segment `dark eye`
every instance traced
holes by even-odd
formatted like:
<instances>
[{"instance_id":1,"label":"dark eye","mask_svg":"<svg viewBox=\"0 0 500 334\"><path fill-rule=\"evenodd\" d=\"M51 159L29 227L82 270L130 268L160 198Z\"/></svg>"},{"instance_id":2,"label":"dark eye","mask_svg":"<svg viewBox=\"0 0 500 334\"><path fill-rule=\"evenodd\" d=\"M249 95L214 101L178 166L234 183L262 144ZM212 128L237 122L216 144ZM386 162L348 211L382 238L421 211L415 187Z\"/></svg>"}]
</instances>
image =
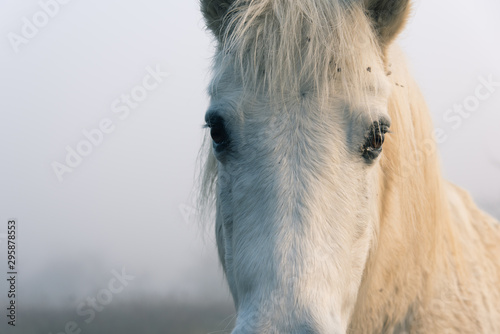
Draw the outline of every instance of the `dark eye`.
<instances>
[{"instance_id":1,"label":"dark eye","mask_svg":"<svg viewBox=\"0 0 500 334\"><path fill-rule=\"evenodd\" d=\"M207 118L207 124L206 126L210 128L210 134L213 141L215 147L219 150L223 148L223 146L227 145L229 136L227 132L224 120L221 116L213 115Z\"/></svg>"},{"instance_id":2,"label":"dark eye","mask_svg":"<svg viewBox=\"0 0 500 334\"><path fill-rule=\"evenodd\" d=\"M382 145L385 139L384 133L378 132L376 132L372 135L371 140L371 148L374 149L381 149L382 147Z\"/></svg>"},{"instance_id":3,"label":"dark eye","mask_svg":"<svg viewBox=\"0 0 500 334\"><path fill-rule=\"evenodd\" d=\"M385 134L389 132L389 126L385 124L378 122L374 122L371 127L365 138L365 143L362 148L362 153L364 158L368 161L373 160L379 156L382 150L382 147L385 140Z\"/></svg>"},{"instance_id":4,"label":"dark eye","mask_svg":"<svg viewBox=\"0 0 500 334\"><path fill-rule=\"evenodd\" d=\"M227 134L223 125L224 124L219 123L215 123L210 126L211 129L210 132L212 139L216 144L221 144L226 140Z\"/></svg>"}]
</instances>

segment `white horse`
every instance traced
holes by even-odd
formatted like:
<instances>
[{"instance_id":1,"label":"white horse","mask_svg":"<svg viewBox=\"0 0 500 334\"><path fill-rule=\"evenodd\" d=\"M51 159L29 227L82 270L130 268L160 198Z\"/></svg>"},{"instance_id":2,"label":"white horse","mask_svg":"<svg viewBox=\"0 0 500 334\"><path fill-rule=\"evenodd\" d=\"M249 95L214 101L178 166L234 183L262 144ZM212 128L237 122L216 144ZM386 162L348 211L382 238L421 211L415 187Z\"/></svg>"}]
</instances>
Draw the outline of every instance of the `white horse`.
<instances>
[{"instance_id":1,"label":"white horse","mask_svg":"<svg viewBox=\"0 0 500 334\"><path fill-rule=\"evenodd\" d=\"M403 27L409 12L409 0L201 0L201 8L209 28L217 38L218 48L214 60L213 79L209 88L211 103L205 118L211 137L205 148L206 152L202 196L207 201L213 198L216 209L216 236L220 258L237 310L234 334L260 333L327 334L340 333L500 333L500 229L498 223L475 206L467 193L441 178L429 113L417 86L408 73L403 57L392 42Z\"/></svg>"}]
</instances>

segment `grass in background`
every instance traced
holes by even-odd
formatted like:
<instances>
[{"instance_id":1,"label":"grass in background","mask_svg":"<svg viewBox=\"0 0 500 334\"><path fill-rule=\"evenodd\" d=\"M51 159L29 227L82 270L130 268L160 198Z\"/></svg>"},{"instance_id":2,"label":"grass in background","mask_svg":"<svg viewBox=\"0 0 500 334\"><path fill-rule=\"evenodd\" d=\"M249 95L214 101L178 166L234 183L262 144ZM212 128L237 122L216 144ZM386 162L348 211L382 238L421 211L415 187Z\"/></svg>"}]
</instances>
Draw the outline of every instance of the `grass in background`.
<instances>
[{"instance_id":1,"label":"grass in background","mask_svg":"<svg viewBox=\"0 0 500 334\"><path fill-rule=\"evenodd\" d=\"M51 310L36 308L19 308L17 318L17 324L15 328L10 327L5 331L1 329L0 333L45 334L65 334L65 324L71 321L76 322L81 330L81 334L201 334L230 333L234 323L234 308L230 303L208 304L204 305L184 303L155 301L142 301L129 303L112 303L104 307L103 312L97 312L94 320L88 324L84 322L88 316L83 317L76 314L76 309L58 310Z\"/></svg>"}]
</instances>

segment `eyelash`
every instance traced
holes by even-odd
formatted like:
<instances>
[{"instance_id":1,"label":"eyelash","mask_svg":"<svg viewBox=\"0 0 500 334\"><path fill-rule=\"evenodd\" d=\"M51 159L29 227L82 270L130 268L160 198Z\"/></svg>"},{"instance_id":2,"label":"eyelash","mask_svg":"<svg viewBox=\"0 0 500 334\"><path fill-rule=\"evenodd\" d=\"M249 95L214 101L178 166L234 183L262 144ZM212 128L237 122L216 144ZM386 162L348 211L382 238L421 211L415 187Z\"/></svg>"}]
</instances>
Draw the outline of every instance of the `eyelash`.
<instances>
[{"instance_id":1,"label":"eyelash","mask_svg":"<svg viewBox=\"0 0 500 334\"><path fill-rule=\"evenodd\" d=\"M389 127L387 124L376 122L375 121L369 131L365 137L365 142L361 149L363 157L368 161L371 161L375 159L380 155L385 139L385 135L389 133L390 135Z\"/></svg>"}]
</instances>

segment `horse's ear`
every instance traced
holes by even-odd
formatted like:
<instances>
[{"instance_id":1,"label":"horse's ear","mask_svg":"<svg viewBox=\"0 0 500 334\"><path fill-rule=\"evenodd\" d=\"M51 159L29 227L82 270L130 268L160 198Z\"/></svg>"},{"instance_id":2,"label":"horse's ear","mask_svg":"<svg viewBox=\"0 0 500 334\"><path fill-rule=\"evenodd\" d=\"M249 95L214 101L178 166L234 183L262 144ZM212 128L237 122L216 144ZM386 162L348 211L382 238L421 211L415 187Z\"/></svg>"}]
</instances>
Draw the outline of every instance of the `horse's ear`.
<instances>
[{"instance_id":1,"label":"horse's ear","mask_svg":"<svg viewBox=\"0 0 500 334\"><path fill-rule=\"evenodd\" d=\"M221 39L222 33L223 35L224 22L228 13L229 9L235 0L201 0L201 11L205 19L207 27L212 31L217 38Z\"/></svg>"},{"instance_id":2,"label":"horse's ear","mask_svg":"<svg viewBox=\"0 0 500 334\"><path fill-rule=\"evenodd\" d=\"M393 41L404 27L409 15L411 5L410 0L365 0L365 7L372 22L381 46L383 50Z\"/></svg>"}]
</instances>

